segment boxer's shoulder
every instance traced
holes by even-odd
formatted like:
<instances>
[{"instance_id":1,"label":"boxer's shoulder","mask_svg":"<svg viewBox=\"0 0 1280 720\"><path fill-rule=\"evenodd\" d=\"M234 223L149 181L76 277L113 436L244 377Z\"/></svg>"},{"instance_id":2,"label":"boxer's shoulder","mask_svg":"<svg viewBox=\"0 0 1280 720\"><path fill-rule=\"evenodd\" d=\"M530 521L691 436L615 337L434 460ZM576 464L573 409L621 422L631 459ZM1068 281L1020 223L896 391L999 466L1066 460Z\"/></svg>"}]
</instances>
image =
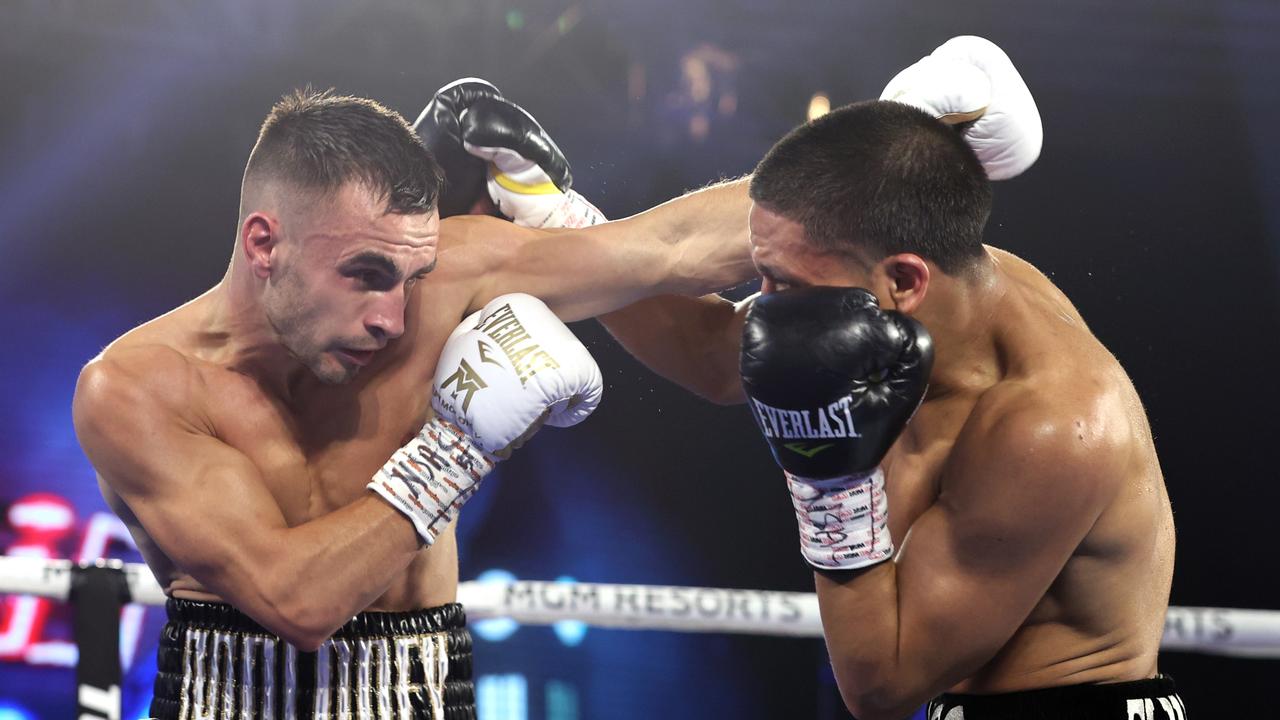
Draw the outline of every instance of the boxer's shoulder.
<instances>
[{"instance_id":1,"label":"boxer's shoulder","mask_svg":"<svg viewBox=\"0 0 1280 720\"><path fill-rule=\"evenodd\" d=\"M410 323L415 323L414 332L431 336L444 329L438 343L468 314L490 299L491 295L481 297L495 274L512 265L517 260L519 248L530 240L545 235L548 231L519 227L506 220L482 215L461 215L442 219L441 224L437 269L418 285L413 303L421 312Z\"/></svg>"},{"instance_id":2,"label":"boxer's shoulder","mask_svg":"<svg viewBox=\"0 0 1280 720\"><path fill-rule=\"evenodd\" d=\"M1033 375L999 381L979 397L957 438L950 456L952 466L947 474L953 478L970 478L981 483L1008 481L1017 483L1026 478L1036 478L1049 482L1065 482L1075 492L1088 491L1100 500L1111 493L1131 450L1129 435L1120 428L1107 407L1108 399L1104 393L1086 391L1072 393Z\"/></svg>"},{"instance_id":3,"label":"boxer's shoulder","mask_svg":"<svg viewBox=\"0 0 1280 720\"><path fill-rule=\"evenodd\" d=\"M190 357L168 344L132 343L111 345L82 369L75 393L76 410L91 414L102 412L117 420L127 416L145 414L157 416L171 414L176 416L188 414L195 404L194 400L205 391L204 379Z\"/></svg>"}]
</instances>

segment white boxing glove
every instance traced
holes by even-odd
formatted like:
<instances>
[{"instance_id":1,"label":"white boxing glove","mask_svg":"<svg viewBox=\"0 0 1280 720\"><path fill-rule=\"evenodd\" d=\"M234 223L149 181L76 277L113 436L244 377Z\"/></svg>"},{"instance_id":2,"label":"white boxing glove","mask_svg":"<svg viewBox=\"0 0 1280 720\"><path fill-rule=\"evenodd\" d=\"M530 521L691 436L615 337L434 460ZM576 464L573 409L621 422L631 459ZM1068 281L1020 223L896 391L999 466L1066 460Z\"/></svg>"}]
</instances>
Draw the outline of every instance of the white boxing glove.
<instances>
[{"instance_id":1,"label":"white boxing glove","mask_svg":"<svg viewBox=\"0 0 1280 720\"><path fill-rule=\"evenodd\" d=\"M367 486L411 519L424 545L430 545L497 462L531 437L544 423L564 428L582 421L598 406L602 392L601 374L592 356L566 326L538 298L514 293L497 298L459 324L447 340L437 365L432 401L436 416L380 469Z\"/></svg>"},{"instance_id":2,"label":"white boxing glove","mask_svg":"<svg viewBox=\"0 0 1280 720\"><path fill-rule=\"evenodd\" d=\"M456 424L486 455L503 458L545 423L558 427L573 426L587 417L598 405L603 391L600 370L584 346L541 300L521 293L497 297L467 319L451 334L438 361L432 405L438 416Z\"/></svg>"},{"instance_id":3,"label":"white boxing glove","mask_svg":"<svg viewBox=\"0 0 1280 720\"><path fill-rule=\"evenodd\" d=\"M1040 155L1043 133L1039 112L1029 89L1006 54L992 42L976 36L961 36L949 40L928 56L898 73L886 86L880 99L901 102L918 108L949 124L973 122L964 132L964 137L973 149L991 180L1002 180L1017 176L1030 167Z\"/></svg>"}]
</instances>

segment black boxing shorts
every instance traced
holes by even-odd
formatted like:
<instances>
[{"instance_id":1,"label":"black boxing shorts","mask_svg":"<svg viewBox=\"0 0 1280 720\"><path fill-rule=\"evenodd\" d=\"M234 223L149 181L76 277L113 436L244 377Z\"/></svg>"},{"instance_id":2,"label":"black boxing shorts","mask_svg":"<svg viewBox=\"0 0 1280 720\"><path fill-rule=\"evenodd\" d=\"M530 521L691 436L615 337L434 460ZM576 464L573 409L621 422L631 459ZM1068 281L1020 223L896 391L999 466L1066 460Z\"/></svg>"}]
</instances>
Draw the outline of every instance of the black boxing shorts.
<instances>
[{"instance_id":1,"label":"black boxing shorts","mask_svg":"<svg viewBox=\"0 0 1280 720\"><path fill-rule=\"evenodd\" d=\"M1111 684L1083 684L990 695L944 694L929 703L926 716L928 720L1080 720L1187 720L1187 712L1169 676L1161 675L1151 679Z\"/></svg>"},{"instance_id":2,"label":"black boxing shorts","mask_svg":"<svg viewBox=\"0 0 1280 720\"><path fill-rule=\"evenodd\" d=\"M341 628L315 652L300 652L227 604L171 599L166 604L168 618L159 643L152 716L158 720L193 720L200 718L275 720L321 717L343 717L376 720L474 720L476 716L472 675L472 643L462 605L452 604L409 612L363 612Z\"/></svg>"}]
</instances>

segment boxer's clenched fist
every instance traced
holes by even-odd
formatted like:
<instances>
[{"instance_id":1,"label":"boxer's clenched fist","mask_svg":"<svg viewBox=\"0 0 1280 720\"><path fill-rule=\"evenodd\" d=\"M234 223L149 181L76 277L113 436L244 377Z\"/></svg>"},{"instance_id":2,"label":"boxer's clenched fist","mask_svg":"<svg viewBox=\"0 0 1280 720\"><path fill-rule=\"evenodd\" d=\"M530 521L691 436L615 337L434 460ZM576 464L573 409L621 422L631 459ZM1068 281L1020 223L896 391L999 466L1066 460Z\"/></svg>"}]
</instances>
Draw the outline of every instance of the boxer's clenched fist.
<instances>
[{"instance_id":1,"label":"boxer's clenched fist","mask_svg":"<svg viewBox=\"0 0 1280 720\"><path fill-rule=\"evenodd\" d=\"M495 86L479 78L463 78L450 83L439 89L415 121L413 128L443 169L445 177L439 202L440 216L445 217L469 213L486 194L487 167L484 161L468 153L463 145L461 117L471 104L482 98L501 98L501 93Z\"/></svg>"},{"instance_id":2,"label":"boxer's clenched fist","mask_svg":"<svg viewBox=\"0 0 1280 720\"><path fill-rule=\"evenodd\" d=\"M572 175L568 162L552 138L527 111L504 97L494 85L477 78L464 78L441 88L419 117L414 127L436 156L446 173L446 190L441 201L441 216L467 213L486 192L501 213L521 226L543 228L576 228L604 222L605 218L593 205L571 189Z\"/></svg>"},{"instance_id":3,"label":"boxer's clenched fist","mask_svg":"<svg viewBox=\"0 0 1280 720\"><path fill-rule=\"evenodd\" d=\"M541 301L528 295L512 294L496 298L465 320L450 336L438 362L433 393L433 406L438 416L459 426L476 446L488 455L503 458L545 423L557 427L573 426L587 417L598 405L603 390L599 367L581 342Z\"/></svg>"},{"instance_id":4,"label":"boxer's clenched fist","mask_svg":"<svg viewBox=\"0 0 1280 720\"><path fill-rule=\"evenodd\" d=\"M924 397L932 362L932 342L924 327L906 315L881 309L874 295L860 288L806 287L759 296L746 317L741 352L741 374L752 412L779 465L785 470L800 527L803 556L816 567L848 570L887 560L894 549L889 535L883 473L877 467Z\"/></svg>"},{"instance_id":5,"label":"boxer's clenched fist","mask_svg":"<svg viewBox=\"0 0 1280 720\"><path fill-rule=\"evenodd\" d=\"M526 295L513 294L496 298L457 327L442 350L433 385L432 403L436 416L380 469L368 486L411 519L423 543L429 546L496 463L528 439L544 424L568 428L584 419L598 406L603 388L598 366L583 345L541 301Z\"/></svg>"},{"instance_id":6,"label":"boxer's clenched fist","mask_svg":"<svg viewBox=\"0 0 1280 720\"><path fill-rule=\"evenodd\" d=\"M975 36L961 36L949 40L929 55L898 73L884 89L881 98L915 106L949 124L962 125L965 139L974 150L991 180L1012 178L1028 169L1038 158L1043 140L1041 120L1034 100L1026 84L1006 54L992 42Z\"/></svg>"}]
</instances>

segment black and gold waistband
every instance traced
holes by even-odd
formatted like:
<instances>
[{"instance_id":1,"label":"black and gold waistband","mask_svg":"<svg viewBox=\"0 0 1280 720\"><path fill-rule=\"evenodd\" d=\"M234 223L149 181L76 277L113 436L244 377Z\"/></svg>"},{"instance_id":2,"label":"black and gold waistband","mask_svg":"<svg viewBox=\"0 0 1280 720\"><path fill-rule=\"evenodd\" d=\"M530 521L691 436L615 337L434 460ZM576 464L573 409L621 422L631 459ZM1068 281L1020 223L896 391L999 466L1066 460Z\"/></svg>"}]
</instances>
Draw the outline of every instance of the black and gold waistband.
<instances>
[{"instance_id":1,"label":"black and gold waistband","mask_svg":"<svg viewBox=\"0 0 1280 720\"><path fill-rule=\"evenodd\" d=\"M462 605L454 604L407 612L367 612L357 615L314 652L301 652L227 604L171 599L166 604L168 620L162 632L157 657L158 671L151 714L159 720L195 720L199 718L281 720L348 718L363 720L475 720L471 659L471 642Z\"/></svg>"},{"instance_id":2,"label":"black and gold waistband","mask_svg":"<svg viewBox=\"0 0 1280 720\"><path fill-rule=\"evenodd\" d=\"M928 718L961 718L967 720L1073 720L1080 718L1103 720L1187 720L1187 712L1171 678L1165 674L1150 679L1109 684L1081 684L989 695L959 694L944 694L931 702L928 708Z\"/></svg>"}]
</instances>

